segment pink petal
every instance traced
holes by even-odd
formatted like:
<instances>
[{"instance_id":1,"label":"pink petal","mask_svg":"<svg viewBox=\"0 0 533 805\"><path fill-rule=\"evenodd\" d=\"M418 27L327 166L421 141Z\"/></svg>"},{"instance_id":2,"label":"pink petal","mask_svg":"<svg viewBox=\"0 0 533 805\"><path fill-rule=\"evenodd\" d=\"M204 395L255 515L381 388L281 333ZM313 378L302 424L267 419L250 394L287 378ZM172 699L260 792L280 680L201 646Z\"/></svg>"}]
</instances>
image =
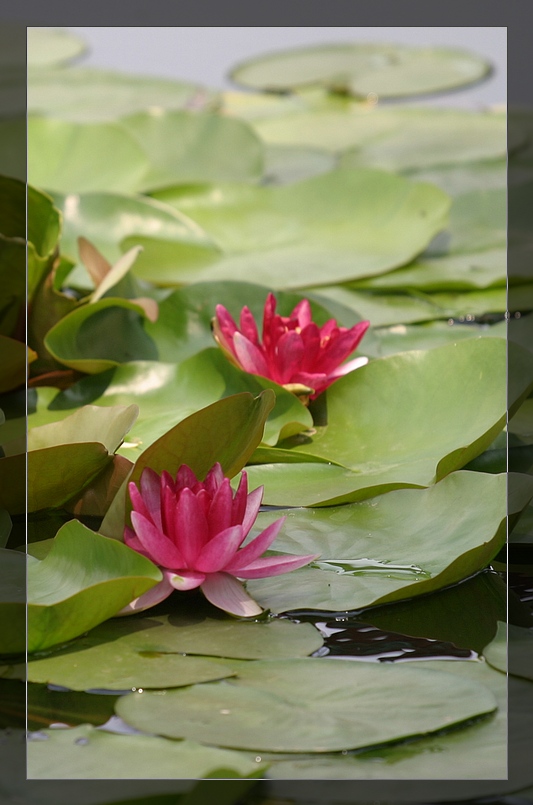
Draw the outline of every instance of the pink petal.
<instances>
[{"instance_id":1,"label":"pink petal","mask_svg":"<svg viewBox=\"0 0 533 805\"><path fill-rule=\"evenodd\" d=\"M233 500L231 525L242 524L246 514L248 499L248 492L247 473L243 470L241 474L241 478Z\"/></svg>"},{"instance_id":2,"label":"pink petal","mask_svg":"<svg viewBox=\"0 0 533 805\"><path fill-rule=\"evenodd\" d=\"M207 522L203 507L191 490L186 488L181 493L176 506L176 515L178 526L180 548L183 554L184 562L179 567L194 568L196 558L209 537Z\"/></svg>"},{"instance_id":3,"label":"pink petal","mask_svg":"<svg viewBox=\"0 0 533 805\"><path fill-rule=\"evenodd\" d=\"M240 321L240 331L248 340L257 345L259 344L258 332L255 320L249 308L246 306L241 310Z\"/></svg>"},{"instance_id":4,"label":"pink petal","mask_svg":"<svg viewBox=\"0 0 533 805\"><path fill-rule=\"evenodd\" d=\"M143 547L152 561L161 566L167 568L175 568L184 566L184 558L176 546L167 536L154 526L152 522L137 512L132 512L131 516L132 522L135 532Z\"/></svg>"},{"instance_id":5,"label":"pink petal","mask_svg":"<svg viewBox=\"0 0 533 805\"><path fill-rule=\"evenodd\" d=\"M128 527L125 527L124 534L124 540L125 544L133 550L149 559L151 559L149 555L138 538L135 534L133 530Z\"/></svg>"},{"instance_id":6,"label":"pink petal","mask_svg":"<svg viewBox=\"0 0 533 805\"><path fill-rule=\"evenodd\" d=\"M307 299L303 299L302 301L298 303L294 309L291 314L291 319L296 318L298 322L300 328L306 327L312 320L312 316L310 304Z\"/></svg>"},{"instance_id":7,"label":"pink petal","mask_svg":"<svg viewBox=\"0 0 533 805\"><path fill-rule=\"evenodd\" d=\"M300 334L294 331L284 333L279 340L277 347L277 376L276 381L282 384L287 383L291 381L294 373L301 365L304 354L304 345Z\"/></svg>"},{"instance_id":8,"label":"pink petal","mask_svg":"<svg viewBox=\"0 0 533 805\"><path fill-rule=\"evenodd\" d=\"M222 336L230 345L234 336L238 329L236 324L233 318L227 309L223 305L218 304L215 309L216 317Z\"/></svg>"},{"instance_id":9,"label":"pink petal","mask_svg":"<svg viewBox=\"0 0 533 805\"><path fill-rule=\"evenodd\" d=\"M219 487L223 482L225 478L222 468L219 462L216 462L206 475L203 485L208 492L213 496L214 496Z\"/></svg>"},{"instance_id":10,"label":"pink petal","mask_svg":"<svg viewBox=\"0 0 533 805\"><path fill-rule=\"evenodd\" d=\"M265 487L261 486L247 495L246 502L246 509L244 515L241 519L242 520L243 534L246 537L253 525L257 517L263 496L264 488Z\"/></svg>"},{"instance_id":11,"label":"pink petal","mask_svg":"<svg viewBox=\"0 0 533 805\"><path fill-rule=\"evenodd\" d=\"M187 466L189 465L182 464L177 472L175 484L175 489L177 493L186 488L192 488L198 483L198 479L192 470Z\"/></svg>"},{"instance_id":12,"label":"pink petal","mask_svg":"<svg viewBox=\"0 0 533 805\"><path fill-rule=\"evenodd\" d=\"M145 468L141 474L140 483L140 488L141 494L148 509L152 520L158 528L162 529L161 517L160 478L155 471L150 468Z\"/></svg>"},{"instance_id":13,"label":"pink petal","mask_svg":"<svg viewBox=\"0 0 533 805\"><path fill-rule=\"evenodd\" d=\"M307 564L316 559L320 555L295 556L291 554L286 556L273 556L260 558L250 563L244 568L235 571L235 575L241 578L249 579L262 578L278 575L297 569Z\"/></svg>"},{"instance_id":14,"label":"pink petal","mask_svg":"<svg viewBox=\"0 0 533 805\"><path fill-rule=\"evenodd\" d=\"M210 539L219 532L230 527L232 524L233 495L229 479L225 479L216 492L211 502L207 516Z\"/></svg>"},{"instance_id":15,"label":"pink petal","mask_svg":"<svg viewBox=\"0 0 533 805\"><path fill-rule=\"evenodd\" d=\"M260 375L265 377L269 377L269 369L262 353L258 347L238 332L234 335L234 349L237 359L244 370L251 373Z\"/></svg>"},{"instance_id":16,"label":"pink petal","mask_svg":"<svg viewBox=\"0 0 533 805\"><path fill-rule=\"evenodd\" d=\"M249 543L237 552L234 559L223 569L227 572L238 574L240 569L246 567L252 562L257 559L269 548L276 538L281 528L285 521L286 517L282 517L270 525L265 529Z\"/></svg>"},{"instance_id":17,"label":"pink petal","mask_svg":"<svg viewBox=\"0 0 533 805\"><path fill-rule=\"evenodd\" d=\"M174 591L174 587L170 583L165 574L163 574L163 580L139 597L135 599L117 613L117 617L136 613L152 607L164 600Z\"/></svg>"},{"instance_id":18,"label":"pink petal","mask_svg":"<svg viewBox=\"0 0 533 805\"><path fill-rule=\"evenodd\" d=\"M358 357L346 363L342 364L335 370L329 374L329 378L335 379L339 377L343 376L367 364L369 359L366 357Z\"/></svg>"},{"instance_id":19,"label":"pink petal","mask_svg":"<svg viewBox=\"0 0 533 805\"><path fill-rule=\"evenodd\" d=\"M134 482L128 482L128 489L133 509L140 513L148 519L152 520L150 511L139 490Z\"/></svg>"},{"instance_id":20,"label":"pink petal","mask_svg":"<svg viewBox=\"0 0 533 805\"><path fill-rule=\"evenodd\" d=\"M195 569L201 572L209 573L213 573L223 569L234 556L244 538L243 530L241 525L236 525L225 529L210 540L201 551L195 562Z\"/></svg>"},{"instance_id":21,"label":"pink petal","mask_svg":"<svg viewBox=\"0 0 533 805\"><path fill-rule=\"evenodd\" d=\"M205 580L206 575L195 571L181 570L177 573L171 572L167 573L169 581L173 589L181 591L185 591L199 587Z\"/></svg>"},{"instance_id":22,"label":"pink petal","mask_svg":"<svg viewBox=\"0 0 533 805\"><path fill-rule=\"evenodd\" d=\"M271 293L269 293L265 302L263 317L263 326L262 339L264 348L268 350L271 345L274 333L275 323L276 297Z\"/></svg>"},{"instance_id":23,"label":"pink petal","mask_svg":"<svg viewBox=\"0 0 533 805\"><path fill-rule=\"evenodd\" d=\"M209 575L201 586L202 591L206 598L215 606L231 614L242 617L247 617L256 616L262 613L262 609L248 594L241 583L232 576L226 573L219 572Z\"/></svg>"}]
</instances>

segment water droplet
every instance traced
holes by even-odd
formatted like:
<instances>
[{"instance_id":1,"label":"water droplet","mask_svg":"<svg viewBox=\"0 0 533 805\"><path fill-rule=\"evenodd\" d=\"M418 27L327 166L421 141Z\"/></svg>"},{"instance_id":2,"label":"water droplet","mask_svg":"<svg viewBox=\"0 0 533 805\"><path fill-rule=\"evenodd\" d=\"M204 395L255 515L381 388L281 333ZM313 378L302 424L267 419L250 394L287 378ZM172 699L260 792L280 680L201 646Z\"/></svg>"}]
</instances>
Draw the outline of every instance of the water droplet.
<instances>
[{"instance_id":1,"label":"water droplet","mask_svg":"<svg viewBox=\"0 0 533 805\"><path fill-rule=\"evenodd\" d=\"M364 558L359 559L332 559L316 561L314 564L321 569L332 571L338 574L349 575L372 574L374 575L383 573L388 578L412 579L413 576L421 578L430 578L430 574L414 564L405 565L387 561Z\"/></svg>"},{"instance_id":2,"label":"water droplet","mask_svg":"<svg viewBox=\"0 0 533 805\"><path fill-rule=\"evenodd\" d=\"M141 688L138 688L137 692L140 694L141 694L145 691Z\"/></svg>"},{"instance_id":3,"label":"water droplet","mask_svg":"<svg viewBox=\"0 0 533 805\"><path fill-rule=\"evenodd\" d=\"M261 762L262 758L260 756L256 756L255 759L256 762Z\"/></svg>"},{"instance_id":4,"label":"water droplet","mask_svg":"<svg viewBox=\"0 0 533 805\"><path fill-rule=\"evenodd\" d=\"M61 722L54 722L56 723L51 723L49 726L50 729L58 729L69 728L69 725L65 723Z\"/></svg>"},{"instance_id":5,"label":"water droplet","mask_svg":"<svg viewBox=\"0 0 533 805\"><path fill-rule=\"evenodd\" d=\"M82 737L78 738L73 742L77 745L85 745L89 743L89 739L85 737Z\"/></svg>"},{"instance_id":6,"label":"water droplet","mask_svg":"<svg viewBox=\"0 0 533 805\"><path fill-rule=\"evenodd\" d=\"M341 754L343 755L347 755L348 753L348 751L346 750L342 750Z\"/></svg>"},{"instance_id":7,"label":"water droplet","mask_svg":"<svg viewBox=\"0 0 533 805\"><path fill-rule=\"evenodd\" d=\"M230 714L231 711L228 709L223 709L219 711L220 713L226 715L226 714Z\"/></svg>"},{"instance_id":8,"label":"water droplet","mask_svg":"<svg viewBox=\"0 0 533 805\"><path fill-rule=\"evenodd\" d=\"M451 318L447 321L448 325L453 326L454 324L454 320Z\"/></svg>"}]
</instances>

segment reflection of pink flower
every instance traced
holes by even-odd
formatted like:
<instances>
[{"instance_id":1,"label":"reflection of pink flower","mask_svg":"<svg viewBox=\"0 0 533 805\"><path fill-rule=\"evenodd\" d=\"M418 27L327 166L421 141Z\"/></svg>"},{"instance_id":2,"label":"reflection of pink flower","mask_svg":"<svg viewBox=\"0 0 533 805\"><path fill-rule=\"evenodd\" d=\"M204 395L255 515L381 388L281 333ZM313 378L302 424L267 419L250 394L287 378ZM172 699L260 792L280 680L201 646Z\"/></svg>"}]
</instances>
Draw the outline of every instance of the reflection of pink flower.
<instances>
[{"instance_id":1,"label":"reflection of pink flower","mask_svg":"<svg viewBox=\"0 0 533 805\"><path fill-rule=\"evenodd\" d=\"M238 488L234 494L229 479L224 477L221 466L217 462L201 483L187 465L181 465L175 480L166 471L160 476L148 467L142 473L139 490L134 482L128 485L133 509L131 516L133 529L126 526L124 536L126 544L158 565L163 572L163 581L130 604L121 614L145 609L162 601L174 590L188 590L199 587L212 604L230 613L246 617L260 614L263 610L246 592L239 579L261 578L281 574L303 566L317 557L313 555L304 556L284 555L261 557L274 541L285 519L275 521L245 546L240 547L254 524L264 491L261 487L248 494L246 473L244 471Z\"/></svg>"},{"instance_id":2,"label":"reflection of pink flower","mask_svg":"<svg viewBox=\"0 0 533 805\"><path fill-rule=\"evenodd\" d=\"M256 323L248 307L242 309L239 329L227 309L217 304L214 322L214 337L230 360L245 371L265 377L294 391L294 386L303 386L313 390L312 399L324 390L340 377L367 363L367 358L358 358L346 363L341 363L357 348L369 325L369 321L363 321L351 328L339 327L333 318L320 328L312 321L309 300L303 299L287 318L275 313L276 299L270 292L264 306L262 343L259 339Z\"/></svg>"}]
</instances>

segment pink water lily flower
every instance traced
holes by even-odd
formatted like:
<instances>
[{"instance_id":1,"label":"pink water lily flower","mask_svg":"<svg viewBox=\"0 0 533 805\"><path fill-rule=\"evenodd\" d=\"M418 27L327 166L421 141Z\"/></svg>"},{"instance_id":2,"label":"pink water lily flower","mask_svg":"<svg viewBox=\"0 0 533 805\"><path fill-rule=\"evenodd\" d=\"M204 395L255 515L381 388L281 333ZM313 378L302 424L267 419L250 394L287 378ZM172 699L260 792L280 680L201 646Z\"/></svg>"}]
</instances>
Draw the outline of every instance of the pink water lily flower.
<instances>
[{"instance_id":1,"label":"pink water lily flower","mask_svg":"<svg viewBox=\"0 0 533 805\"><path fill-rule=\"evenodd\" d=\"M369 321L360 322L351 328L340 327L333 318L321 327L312 321L310 304L307 299L302 300L287 318L276 313L276 298L270 292L264 305L262 340L260 340L256 323L248 306L242 309L239 328L226 308L221 305L216 305L216 316L213 322L214 337L229 359L241 369L267 378L304 397L306 390L312 400L340 377L367 363L369 359L360 357L346 363L342 362L356 349L369 326Z\"/></svg>"},{"instance_id":2,"label":"pink water lily flower","mask_svg":"<svg viewBox=\"0 0 533 805\"><path fill-rule=\"evenodd\" d=\"M281 518L270 525L246 545L241 547L256 519L264 490L261 486L248 494L246 473L243 472L237 491L233 492L229 479L224 476L221 466L217 462L202 483L187 465L181 466L174 481L169 472L163 472L161 476L151 469L145 468L140 479L140 490L133 481L128 486L133 509L131 516L132 528L125 527L124 540L127 545L159 566L163 573L163 581L128 605L120 614L126 614L148 608L167 598L175 590L189 590L199 587L212 604L232 614L245 617L259 615L263 610L246 592L240 579L252 579L278 575L301 567L318 557L314 555L301 556L285 555L261 556L275 540L285 519Z\"/></svg>"}]
</instances>

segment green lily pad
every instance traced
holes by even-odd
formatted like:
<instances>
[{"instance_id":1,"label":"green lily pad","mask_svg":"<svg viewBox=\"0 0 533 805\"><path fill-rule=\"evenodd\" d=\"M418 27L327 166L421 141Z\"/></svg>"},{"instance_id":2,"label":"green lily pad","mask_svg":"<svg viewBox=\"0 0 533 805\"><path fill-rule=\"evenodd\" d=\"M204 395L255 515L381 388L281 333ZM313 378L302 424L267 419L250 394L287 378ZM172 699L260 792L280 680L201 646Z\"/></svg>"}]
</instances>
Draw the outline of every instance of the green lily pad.
<instances>
[{"instance_id":1,"label":"green lily pad","mask_svg":"<svg viewBox=\"0 0 533 805\"><path fill-rule=\"evenodd\" d=\"M274 145L266 146L265 153L265 160L263 180L263 184L276 185L289 184L329 172L335 168L337 161L336 157L325 149L313 148L290 145Z\"/></svg>"},{"instance_id":2,"label":"green lily pad","mask_svg":"<svg viewBox=\"0 0 533 805\"><path fill-rule=\"evenodd\" d=\"M506 120L503 114L442 109L421 110L421 109L397 111L396 125L390 125L388 132L343 153L339 164L344 168L369 167L401 171L502 158L506 148Z\"/></svg>"},{"instance_id":3,"label":"green lily pad","mask_svg":"<svg viewBox=\"0 0 533 805\"><path fill-rule=\"evenodd\" d=\"M0 459L1 491L2 505L13 514L24 512L26 501L28 512L63 504L79 491L108 466L112 459L112 455L135 420L138 410L136 405L106 409L94 406L85 406L58 423L52 423L33 428L28 436L27 485L27 501L23 480L26 462L26 456L17 441L4 445L5 458Z\"/></svg>"},{"instance_id":4,"label":"green lily pad","mask_svg":"<svg viewBox=\"0 0 533 805\"><path fill-rule=\"evenodd\" d=\"M249 591L262 605L276 612L298 609L357 610L428 593L454 584L485 568L503 544L506 500L506 475L461 472L450 475L434 486L423 490L405 489L393 491L369 501L342 506L307 510L289 509L283 512L288 518L272 549L286 553L321 554L314 566L296 571L288 577L251 580L248 584ZM258 526L262 527L280 514L276 512L259 514ZM521 503L524 507L533 493L531 479L522 492Z\"/></svg>"},{"instance_id":5,"label":"green lily pad","mask_svg":"<svg viewBox=\"0 0 533 805\"><path fill-rule=\"evenodd\" d=\"M156 110L138 113L120 120L120 126L126 130L148 156L150 167L137 186L137 190L145 190L177 184L189 184L206 182L243 181L257 181L261 175L263 167L263 145L252 128L242 121L207 113Z\"/></svg>"},{"instance_id":6,"label":"green lily pad","mask_svg":"<svg viewBox=\"0 0 533 805\"><path fill-rule=\"evenodd\" d=\"M27 63L30 70L41 70L48 67L67 63L86 52L87 48L85 41L80 37L63 29L55 28L29 27L27 31Z\"/></svg>"},{"instance_id":7,"label":"green lily pad","mask_svg":"<svg viewBox=\"0 0 533 805\"><path fill-rule=\"evenodd\" d=\"M489 324L477 325L472 323L466 324L461 324L439 321L409 325L399 324L391 327L378 329L373 332L375 342L370 351L367 347L366 352L374 357L383 357L405 351L420 349L432 349L465 339L484 337L501 337L502 333L498 330L493 333Z\"/></svg>"},{"instance_id":8,"label":"green lily pad","mask_svg":"<svg viewBox=\"0 0 533 805\"><path fill-rule=\"evenodd\" d=\"M295 624L287 620L275 620L269 623L249 623L225 617L219 618L200 603L198 616L188 604L189 594L180 593L184 600L178 604L170 616L113 619L97 627L65 648L46 657L30 659L27 669L22 666L12 667L9 677L27 674L28 681L58 685L75 690L105 689L122 691L134 688L173 688L224 678L235 673L225 665L215 662L212 657L233 657L245 659L281 659L305 656L320 648L323 642L321 635L311 624Z\"/></svg>"},{"instance_id":9,"label":"green lily pad","mask_svg":"<svg viewBox=\"0 0 533 805\"><path fill-rule=\"evenodd\" d=\"M163 285L182 284L194 281L229 279L247 281L253 276L255 282L277 288L290 288L347 281L384 272L408 262L426 247L433 236L445 227L449 198L433 186L412 184L400 177L376 171L334 171L293 184L277 187L253 187L230 185L201 188L194 193L177 188L156 193L157 197L191 217L218 243L225 255L205 269L189 266L183 259L179 264L172 242L156 238L127 238L121 243L124 250L138 243L145 247L134 269L137 276Z\"/></svg>"},{"instance_id":10,"label":"green lily pad","mask_svg":"<svg viewBox=\"0 0 533 805\"><path fill-rule=\"evenodd\" d=\"M485 60L467 51L440 47L422 48L394 45L351 43L339 43L310 46L272 53L251 59L234 67L230 75L236 83L258 90L277 91L288 91L298 87L316 84L362 97L371 93L381 97L398 97L436 92L463 86L487 76L491 65Z\"/></svg>"},{"instance_id":11,"label":"green lily pad","mask_svg":"<svg viewBox=\"0 0 533 805\"><path fill-rule=\"evenodd\" d=\"M430 733L495 710L497 703L488 688L454 676L407 666L392 666L361 663L355 665L324 658L291 660L226 661L239 674L235 679L167 692L162 697L152 693L127 695L117 702L116 712L135 728L175 738L186 738L232 748L252 747L257 751L318 753L366 747ZM379 719L375 712L387 714Z\"/></svg>"},{"instance_id":12,"label":"green lily pad","mask_svg":"<svg viewBox=\"0 0 533 805\"><path fill-rule=\"evenodd\" d=\"M507 673L533 681L533 635L530 629L501 622L498 625L498 632L494 639L484 650L485 659L491 666L505 674Z\"/></svg>"},{"instance_id":13,"label":"green lily pad","mask_svg":"<svg viewBox=\"0 0 533 805\"><path fill-rule=\"evenodd\" d=\"M36 652L67 641L85 632L114 615L131 601L145 592L162 579L161 571L147 559L116 540L109 539L88 529L78 521L74 520L65 524L55 537L53 547L41 562L31 557L28 566L28 652ZM21 651L24 645L24 633L20 635Z\"/></svg>"},{"instance_id":14,"label":"green lily pad","mask_svg":"<svg viewBox=\"0 0 533 805\"><path fill-rule=\"evenodd\" d=\"M78 307L58 321L56 325L49 330L45 338L45 346L53 357L61 363L81 372L96 374L123 363L136 359L153 360L157 358L157 350L153 342L145 332L142 325L145 314L144 309L134 301L118 298L104 298L90 304Z\"/></svg>"},{"instance_id":15,"label":"green lily pad","mask_svg":"<svg viewBox=\"0 0 533 805\"><path fill-rule=\"evenodd\" d=\"M310 288L301 292L325 306L333 304L340 305L356 314L359 319L369 320L374 328L395 325L429 321L448 318L450 314L447 309L435 302L432 294L426 294L417 290L407 293L392 293L357 290L347 285ZM364 340L362 347L363 352L368 339Z\"/></svg>"},{"instance_id":16,"label":"green lily pad","mask_svg":"<svg viewBox=\"0 0 533 805\"><path fill-rule=\"evenodd\" d=\"M428 182L436 185L453 197L473 191L500 189L507 187L507 167L506 160L500 159L493 160L419 169L409 171L409 178L419 182Z\"/></svg>"},{"instance_id":17,"label":"green lily pad","mask_svg":"<svg viewBox=\"0 0 533 805\"><path fill-rule=\"evenodd\" d=\"M30 740L28 746L28 775L30 779L57 779L57 759L61 757L62 779L179 779L199 779L209 777L252 777L263 773L267 766L250 753L229 751L203 745L190 741L177 742L153 736L139 735L116 735L88 725L83 725L69 730L45 730L38 732L48 740Z\"/></svg>"},{"instance_id":18,"label":"green lily pad","mask_svg":"<svg viewBox=\"0 0 533 805\"><path fill-rule=\"evenodd\" d=\"M64 195L53 193L54 203L62 211L64 225L61 242L61 251L76 260L78 256L77 238L82 235L89 240L112 262L120 259L121 251L118 244L127 236L140 235L149 235L176 242L176 249L181 248L188 260L209 261L220 251L198 225L169 206L148 198L129 196L115 193L104 192Z\"/></svg>"},{"instance_id":19,"label":"green lily pad","mask_svg":"<svg viewBox=\"0 0 533 805\"><path fill-rule=\"evenodd\" d=\"M28 80L28 111L32 114L49 115L75 122L91 122L114 121L123 116L152 108L173 110L189 108L202 109L216 104L216 93L193 83L152 76L135 75L96 68L77 67L69 70L57 70L31 71Z\"/></svg>"},{"instance_id":20,"label":"green lily pad","mask_svg":"<svg viewBox=\"0 0 533 805\"><path fill-rule=\"evenodd\" d=\"M120 454L134 460L151 444L184 419L198 410L223 398L247 391L256 396L266 389L272 389L276 393L275 405L266 423L263 441L273 446L280 439L310 427L312 419L308 409L300 403L296 396L269 380L246 373L233 366L217 348L211 348L189 358L177 365L160 362L134 362L118 367L111 377L108 373L84 379L69 389L56 395L52 401L40 390L41 405L39 411L29 417L30 427L49 419L59 421L75 406L91 401L100 406L122 405L135 398L140 408L140 417L130 431L127 441L119 450Z\"/></svg>"},{"instance_id":21,"label":"green lily pad","mask_svg":"<svg viewBox=\"0 0 533 805\"><path fill-rule=\"evenodd\" d=\"M103 123L83 124L49 118L29 117L28 122L28 180L37 187L66 194L96 191L119 192L133 192L150 166L148 158L132 137L118 123Z\"/></svg>"},{"instance_id":22,"label":"green lily pad","mask_svg":"<svg viewBox=\"0 0 533 805\"><path fill-rule=\"evenodd\" d=\"M504 115L484 112L474 112L456 109L368 107L363 105L352 104L334 108L313 109L251 121L257 133L269 145L298 145L323 149L340 154L341 167L351 168L364 166L396 171L414 171L444 166L469 166L473 163L506 158L506 123Z\"/></svg>"},{"instance_id":23,"label":"green lily pad","mask_svg":"<svg viewBox=\"0 0 533 805\"><path fill-rule=\"evenodd\" d=\"M267 777L277 780L313 780L316 791L316 780L358 780L359 796L370 796L376 785L380 786L380 795L394 800L399 788L399 779L403 797L407 797L409 802L427 801L427 789L420 788L422 780L437 780L443 795L451 801L461 796L477 797L481 794L489 796L500 790L497 780L507 780L507 686L504 678L482 662L451 662L443 660L416 663L423 670L436 671L463 678L473 684L477 683L491 690L498 703L498 710L494 716L457 730L446 732L434 737L429 736L414 742L379 748L359 754L277 760L275 756L266 756L271 762ZM449 783L451 767L454 781ZM372 780L362 792L366 780Z\"/></svg>"}]
</instances>

